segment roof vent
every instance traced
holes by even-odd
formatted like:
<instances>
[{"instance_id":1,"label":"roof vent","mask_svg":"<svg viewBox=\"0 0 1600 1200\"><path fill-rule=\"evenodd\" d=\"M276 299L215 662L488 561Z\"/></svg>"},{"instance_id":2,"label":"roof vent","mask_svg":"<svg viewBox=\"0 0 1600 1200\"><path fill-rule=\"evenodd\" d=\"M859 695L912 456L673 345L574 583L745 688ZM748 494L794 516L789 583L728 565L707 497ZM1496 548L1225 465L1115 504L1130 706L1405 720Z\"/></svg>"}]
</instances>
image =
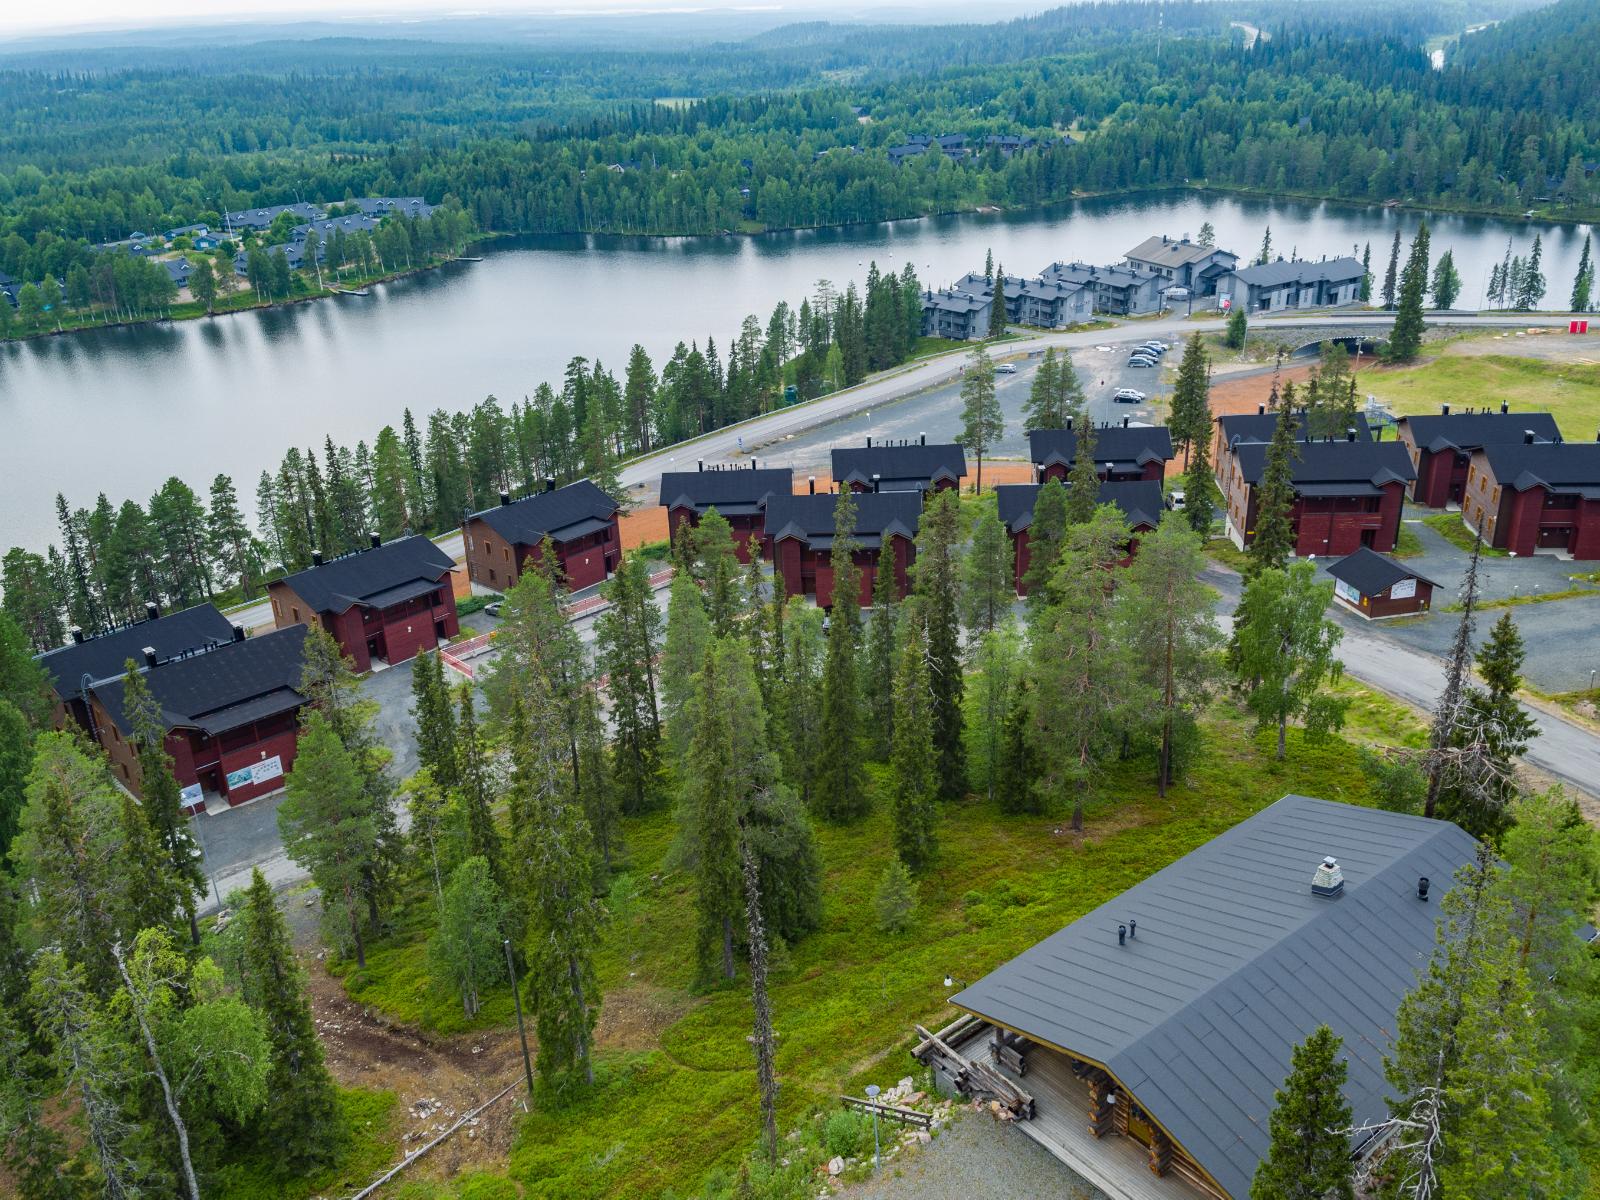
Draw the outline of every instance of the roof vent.
<instances>
[{"instance_id":1,"label":"roof vent","mask_svg":"<svg viewBox=\"0 0 1600 1200\"><path fill-rule=\"evenodd\" d=\"M1344 882L1342 871L1334 857L1330 855L1325 857L1313 877L1311 889L1314 895L1329 898L1336 898L1343 894Z\"/></svg>"},{"instance_id":2,"label":"roof vent","mask_svg":"<svg viewBox=\"0 0 1600 1200\"><path fill-rule=\"evenodd\" d=\"M872 476L872 492L875 494L879 492L880 488L880 483L881 477L879 473L874 473Z\"/></svg>"},{"instance_id":3,"label":"roof vent","mask_svg":"<svg viewBox=\"0 0 1600 1200\"><path fill-rule=\"evenodd\" d=\"M1429 877L1425 876L1420 876L1418 880L1417 889L1417 893L1419 900L1426 902L1429 894L1430 884Z\"/></svg>"},{"instance_id":4,"label":"roof vent","mask_svg":"<svg viewBox=\"0 0 1600 1200\"><path fill-rule=\"evenodd\" d=\"M152 600L147 600L145 604L146 619L153 621L160 617L160 609L158 604Z\"/></svg>"},{"instance_id":5,"label":"roof vent","mask_svg":"<svg viewBox=\"0 0 1600 1200\"><path fill-rule=\"evenodd\" d=\"M246 632L245 627L241 624L233 624L231 628L232 630L232 640L235 642L242 642L246 640Z\"/></svg>"},{"instance_id":6,"label":"roof vent","mask_svg":"<svg viewBox=\"0 0 1600 1200\"><path fill-rule=\"evenodd\" d=\"M1066 420L1066 426L1067 430L1071 430L1073 427L1073 416L1068 416Z\"/></svg>"},{"instance_id":7,"label":"roof vent","mask_svg":"<svg viewBox=\"0 0 1600 1200\"><path fill-rule=\"evenodd\" d=\"M924 431L919 434L919 445L926 446L926 439L927 435Z\"/></svg>"},{"instance_id":8,"label":"roof vent","mask_svg":"<svg viewBox=\"0 0 1600 1200\"><path fill-rule=\"evenodd\" d=\"M501 490L499 496L501 506L509 506L511 503L511 495L509 491Z\"/></svg>"},{"instance_id":9,"label":"roof vent","mask_svg":"<svg viewBox=\"0 0 1600 1200\"><path fill-rule=\"evenodd\" d=\"M865 442L866 448L871 448L873 444L873 440L871 435L868 435Z\"/></svg>"},{"instance_id":10,"label":"roof vent","mask_svg":"<svg viewBox=\"0 0 1600 1200\"><path fill-rule=\"evenodd\" d=\"M369 531L369 544L370 548L375 549L380 548L382 544L381 532L375 531Z\"/></svg>"},{"instance_id":11,"label":"roof vent","mask_svg":"<svg viewBox=\"0 0 1600 1200\"><path fill-rule=\"evenodd\" d=\"M1450 405L1446 403L1447 404L1441 404L1441 415L1450 415Z\"/></svg>"},{"instance_id":12,"label":"roof vent","mask_svg":"<svg viewBox=\"0 0 1600 1200\"><path fill-rule=\"evenodd\" d=\"M321 550L313 550L311 556L313 566L322 566L324 559Z\"/></svg>"},{"instance_id":13,"label":"roof vent","mask_svg":"<svg viewBox=\"0 0 1600 1200\"><path fill-rule=\"evenodd\" d=\"M1129 428L1130 418L1125 415L1122 419L1121 424L1123 428Z\"/></svg>"},{"instance_id":14,"label":"roof vent","mask_svg":"<svg viewBox=\"0 0 1600 1200\"><path fill-rule=\"evenodd\" d=\"M1523 437L1524 444L1531 445L1535 443L1535 433L1531 430L1524 430Z\"/></svg>"},{"instance_id":15,"label":"roof vent","mask_svg":"<svg viewBox=\"0 0 1600 1200\"><path fill-rule=\"evenodd\" d=\"M70 626L69 633L73 644L81 644L85 641L85 637L83 629L77 625Z\"/></svg>"},{"instance_id":16,"label":"roof vent","mask_svg":"<svg viewBox=\"0 0 1600 1200\"><path fill-rule=\"evenodd\" d=\"M816 479L815 475L808 476L808 494L815 495L816 493Z\"/></svg>"},{"instance_id":17,"label":"roof vent","mask_svg":"<svg viewBox=\"0 0 1600 1200\"><path fill-rule=\"evenodd\" d=\"M703 472L705 468L703 459L697 461L697 471Z\"/></svg>"},{"instance_id":18,"label":"roof vent","mask_svg":"<svg viewBox=\"0 0 1600 1200\"><path fill-rule=\"evenodd\" d=\"M545 492L554 492L556 489L556 481L554 477L548 476L545 479Z\"/></svg>"},{"instance_id":19,"label":"roof vent","mask_svg":"<svg viewBox=\"0 0 1600 1200\"><path fill-rule=\"evenodd\" d=\"M1357 440L1357 430L1353 427L1347 427L1346 432L1346 441L1353 443Z\"/></svg>"},{"instance_id":20,"label":"roof vent","mask_svg":"<svg viewBox=\"0 0 1600 1200\"><path fill-rule=\"evenodd\" d=\"M1264 403L1258 403L1258 415L1265 415L1266 411L1266 407Z\"/></svg>"},{"instance_id":21,"label":"roof vent","mask_svg":"<svg viewBox=\"0 0 1600 1200\"><path fill-rule=\"evenodd\" d=\"M146 646L141 651L145 664L149 668L155 668L158 664L158 659L156 650L152 647Z\"/></svg>"},{"instance_id":22,"label":"roof vent","mask_svg":"<svg viewBox=\"0 0 1600 1200\"><path fill-rule=\"evenodd\" d=\"M1502 415L1509 413L1509 403L1503 400L1500 407L1500 411Z\"/></svg>"}]
</instances>

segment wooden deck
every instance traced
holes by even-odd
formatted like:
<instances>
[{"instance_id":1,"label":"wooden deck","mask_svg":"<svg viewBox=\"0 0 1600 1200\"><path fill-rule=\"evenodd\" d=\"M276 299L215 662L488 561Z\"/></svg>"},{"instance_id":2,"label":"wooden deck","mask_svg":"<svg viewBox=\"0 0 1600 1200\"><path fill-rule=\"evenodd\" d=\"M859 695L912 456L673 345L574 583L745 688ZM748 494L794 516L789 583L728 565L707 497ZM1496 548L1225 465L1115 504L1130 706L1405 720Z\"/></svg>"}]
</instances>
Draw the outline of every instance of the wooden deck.
<instances>
[{"instance_id":1,"label":"wooden deck","mask_svg":"<svg viewBox=\"0 0 1600 1200\"><path fill-rule=\"evenodd\" d=\"M1025 1077L1000 1069L1035 1098L1035 1118L1016 1122L1018 1128L1112 1200L1215 1200L1211 1193L1198 1189L1172 1172L1161 1178L1149 1171L1147 1149L1129 1136L1110 1135L1096 1140L1089 1131L1089 1098L1084 1082L1072 1075L1064 1057L1043 1047L1033 1046L1027 1053ZM994 1064L991 1034L962 1045L962 1053Z\"/></svg>"}]
</instances>

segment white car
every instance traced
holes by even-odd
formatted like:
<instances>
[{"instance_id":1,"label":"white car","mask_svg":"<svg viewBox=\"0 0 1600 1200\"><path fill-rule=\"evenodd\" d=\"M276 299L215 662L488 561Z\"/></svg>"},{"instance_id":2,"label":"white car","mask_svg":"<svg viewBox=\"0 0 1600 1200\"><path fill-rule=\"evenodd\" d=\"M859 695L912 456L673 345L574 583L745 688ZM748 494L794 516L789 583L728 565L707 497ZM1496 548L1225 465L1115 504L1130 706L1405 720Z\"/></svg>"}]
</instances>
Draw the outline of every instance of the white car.
<instances>
[{"instance_id":1,"label":"white car","mask_svg":"<svg viewBox=\"0 0 1600 1200\"><path fill-rule=\"evenodd\" d=\"M995 365L994 371L998 374L1016 374L1018 370L1016 363L1003 362Z\"/></svg>"},{"instance_id":2,"label":"white car","mask_svg":"<svg viewBox=\"0 0 1600 1200\"><path fill-rule=\"evenodd\" d=\"M1127 403L1134 404L1143 403L1147 398L1146 393L1132 388L1118 388L1113 395L1113 402L1118 403Z\"/></svg>"},{"instance_id":3,"label":"white car","mask_svg":"<svg viewBox=\"0 0 1600 1200\"><path fill-rule=\"evenodd\" d=\"M1179 489L1171 492L1168 498L1168 504L1169 508L1175 511L1183 510L1186 506L1185 493Z\"/></svg>"}]
</instances>

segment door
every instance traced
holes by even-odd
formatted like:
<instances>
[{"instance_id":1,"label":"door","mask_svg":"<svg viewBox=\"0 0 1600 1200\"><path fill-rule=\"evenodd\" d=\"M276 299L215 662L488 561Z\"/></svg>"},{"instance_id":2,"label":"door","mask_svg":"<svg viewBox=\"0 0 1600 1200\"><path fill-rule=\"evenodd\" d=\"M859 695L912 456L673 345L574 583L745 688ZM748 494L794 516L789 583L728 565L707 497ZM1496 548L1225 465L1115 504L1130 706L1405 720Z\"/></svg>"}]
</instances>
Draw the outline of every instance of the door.
<instances>
[{"instance_id":1,"label":"door","mask_svg":"<svg viewBox=\"0 0 1600 1200\"><path fill-rule=\"evenodd\" d=\"M1375 549L1377 538L1379 530L1369 528L1361 530L1360 539L1360 543L1362 547L1370 549Z\"/></svg>"},{"instance_id":2,"label":"door","mask_svg":"<svg viewBox=\"0 0 1600 1200\"><path fill-rule=\"evenodd\" d=\"M445 621L441 619L436 619L434 623L436 640L437 643L444 643L448 641Z\"/></svg>"}]
</instances>

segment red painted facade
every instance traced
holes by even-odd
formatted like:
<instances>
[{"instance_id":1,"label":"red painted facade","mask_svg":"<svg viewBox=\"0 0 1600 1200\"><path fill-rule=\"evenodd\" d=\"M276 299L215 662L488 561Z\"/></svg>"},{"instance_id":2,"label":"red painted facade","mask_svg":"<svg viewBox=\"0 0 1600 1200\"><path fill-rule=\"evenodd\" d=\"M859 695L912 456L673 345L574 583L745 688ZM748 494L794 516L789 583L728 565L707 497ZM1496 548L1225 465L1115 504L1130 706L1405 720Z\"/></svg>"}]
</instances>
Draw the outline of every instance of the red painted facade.
<instances>
[{"instance_id":1,"label":"red painted facade","mask_svg":"<svg viewBox=\"0 0 1600 1200\"><path fill-rule=\"evenodd\" d=\"M1430 610L1433 586L1429 581L1419 579L1415 581L1415 592L1411 597L1396 599L1391 596L1392 586L1373 596L1360 596L1356 602L1336 591L1337 600L1366 618L1375 619L1412 614Z\"/></svg>"},{"instance_id":2,"label":"red painted facade","mask_svg":"<svg viewBox=\"0 0 1600 1200\"><path fill-rule=\"evenodd\" d=\"M1108 472L1103 469L1097 470L1097 478L1103 482L1162 481L1165 473L1165 462L1157 460L1145 464L1143 468L1132 471L1118 471ZM1054 479L1066 483L1069 472L1069 466L1055 461L1038 471L1038 482L1042 483Z\"/></svg>"},{"instance_id":3,"label":"red painted facade","mask_svg":"<svg viewBox=\"0 0 1600 1200\"><path fill-rule=\"evenodd\" d=\"M1397 542L1406 485L1397 479L1382 486L1379 495L1358 494L1339 497L1307 497L1297 494L1289 516L1295 536L1294 553L1299 556L1343 557L1364 546L1381 553L1392 552ZM1258 488L1244 480L1236 457L1230 454L1223 462L1219 481L1223 490L1229 534L1238 545L1247 546L1253 541L1259 510ZM1368 491L1370 485L1351 486L1355 492Z\"/></svg>"},{"instance_id":4,"label":"red painted facade","mask_svg":"<svg viewBox=\"0 0 1600 1200\"><path fill-rule=\"evenodd\" d=\"M374 658L391 664L409 660L422 650L433 648L437 643L455 636L460 628L451 582L447 576L431 593L378 610L358 605L339 613L314 614L308 605L281 580L269 586L276 626L282 628L296 623L311 624L314 620L332 635L359 674L371 670Z\"/></svg>"},{"instance_id":5,"label":"red painted facade","mask_svg":"<svg viewBox=\"0 0 1600 1200\"><path fill-rule=\"evenodd\" d=\"M1585 499L1574 493L1559 493L1537 486L1521 491L1498 483L1481 454L1474 456L1462 509L1463 519L1469 529L1481 530L1487 544L1524 557L1540 550L1566 551L1575 559L1600 559L1600 499Z\"/></svg>"},{"instance_id":6,"label":"red painted facade","mask_svg":"<svg viewBox=\"0 0 1600 1200\"><path fill-rule=\"evenodd\" d=\"M1014 589L1019 596L1028 596L1028 588L1024 579L1031 560L1029 550L1029 529L1023 529L1010 535L1013 551L1013 565ZM1137 554L1140 538L1136 536L1128 541L1127 554L1117 562L1119 566L1128 566ZM1139 525L1132 530L1137 535L1152 531L1149 525Z\"/></svg>"},{"instance_id":7,"label":"red painted facade","mask_svg":"<svg viewBox=\"0 0 1600 1200\"><path fill-rule=\"evenodd\" d=\"M786 596L813 596L820 607L831 607L833 602L833 571L830 551L814 551L797 537L780 538L773 546L774 566L783 582ZM903 599L909 590L908 570L916 553L912 540L892 534L889 539L897 593ZM878 549L864 549L856 552L854 560L861 573L857 605L862 608L870 605L880 554Z\"/></svg>"},{"instance_id":8,"label":"red painted facade","mask_svg":"<svg viewBox=\"0 0 1600 1200\"><path fill-rule=\"evenodd\" d=\"M1451 503L1459 503L1463 496L1469 471L1470 456L1452 450L1439 452L1413 449L1412 456L1417 472L1417 478L1413 486L1412 497L1418 504L1434 508L1445 508Z\"/></svg>"},{"instance_id":9,"label":"red painted facade","mask_svg":"<svg viewBox=\"0 0 1600 1200\"><path fill-rule=\"evenodd\" d=\"M498 591L506 591L517 582L527 561L539 557L539 545L511 544L484 521L476 518L465 523L464 536L469 576L473 581ZM553 541L558 563L570 592L602 583L617 568L621 553L619 520L614 512L607 527L566 541Z\"/></svg>"},{"instance_id":10,"label":"red painted facade","mask_svg":"<svg viewBox=\"0 0 1600 1200\"><path fill-rule=\"evenodd\" d=\"M764 558L769 556L771 550L766 544L763 513L757 513L745 515L723 516L730 528L735 545L735 550L740 562L746 564L750 563L749 540L753 535L757 540ZM668 509L669 538L676 539L680 527L686 524L691 528L698 528L699 514L692 506L675 506Z\"/></svg>"}]
</instances>

